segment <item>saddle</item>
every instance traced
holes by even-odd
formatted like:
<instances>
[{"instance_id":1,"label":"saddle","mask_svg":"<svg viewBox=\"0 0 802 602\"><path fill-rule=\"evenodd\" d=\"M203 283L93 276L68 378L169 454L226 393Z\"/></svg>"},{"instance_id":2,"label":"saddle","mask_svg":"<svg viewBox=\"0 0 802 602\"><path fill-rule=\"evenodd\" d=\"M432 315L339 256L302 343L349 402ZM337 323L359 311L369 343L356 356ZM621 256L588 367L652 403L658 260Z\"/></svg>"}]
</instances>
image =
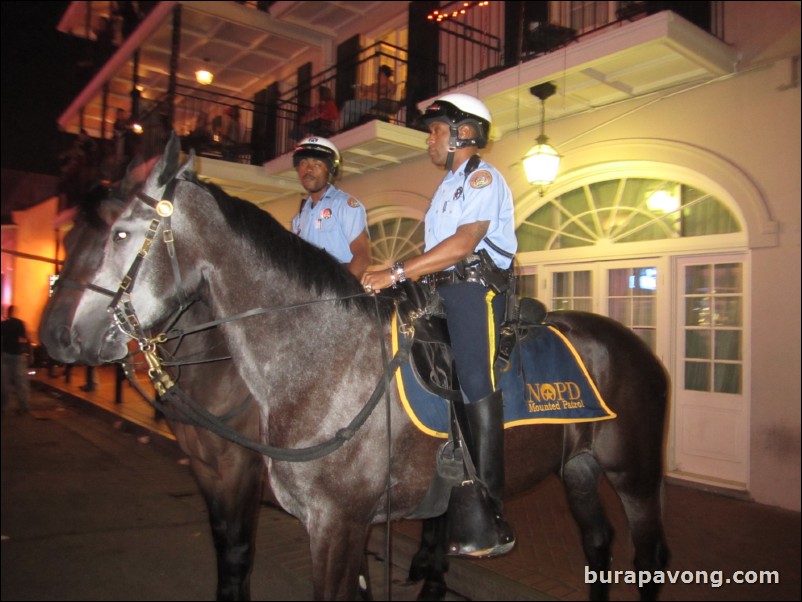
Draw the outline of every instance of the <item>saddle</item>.
<instances>
[{"instance_id":1,"label":"saddle","mask_svg":"<svg viewBox=\"0 0 802 602\"><path fill-rule=\"evenodd\" d=\"M410 355L410 365L417 381L426 389L437 396L454 402L462 399L444 313L440 300L429 287L408 280L402 283L397 308L401 323L408 324L414 328L415 333ZM507 307L507 315L501 328L495 370L502 372L508 370L510 354L526 330L543 323L547 312L543 302L530 298L518 299L511 294Z\"/></svg>"}]
</instances>

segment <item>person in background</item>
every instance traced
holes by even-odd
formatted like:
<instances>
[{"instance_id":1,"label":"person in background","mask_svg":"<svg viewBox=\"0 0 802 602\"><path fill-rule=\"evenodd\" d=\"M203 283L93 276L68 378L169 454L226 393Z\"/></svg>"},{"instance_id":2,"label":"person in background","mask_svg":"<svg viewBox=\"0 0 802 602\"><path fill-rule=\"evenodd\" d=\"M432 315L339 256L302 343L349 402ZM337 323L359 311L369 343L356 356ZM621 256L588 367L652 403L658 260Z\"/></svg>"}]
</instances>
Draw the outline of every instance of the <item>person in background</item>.
<instances>
[{"instance_id":1,"label":"person in background","mask_svg":"<svg viewBox=\"0 0 802 602\"><path fill-rule=\"evenodd\" d=\"M194 128L185 139L187 149L195 149L198 153L202 152L205 147L211 143L213 139L208 114L204 111L199 111Z\"/></svg>"},{"instance_id":2,"label":"person in background","mask_svg":"<svg viewBox=\"0 0 802 602\"><path fill-rule=\"evenodd\" d=\"M301 184L309 195L302 203L300 211L292 220L292 232L314 245L325 250L339 261L356 277L360 278L371 262L371 255L365 208L359 201L334 186L333 182L339 174L341 163L340 153L334 144L326 138L308 137L299 143L293 155L293 162Z\"/></svg>"},{"instance_id":3,"label":"person in background","mask_svg":"<svg viewBox=\"0 0 802 602\"><path fill-rule=\"evenodd\" d=\"M387 65L383 65L378 69L377 81L366 87L357 87L357 95L355 99L348 100L343 107L342 117L343 129L349 128L362 122L365 117L370 117L373 108L389 101L394 101L397 88L396 84L392 81L393 69Z\"/></svg>"},{"instance_id":4,"label":"person in background","mask_svg":"<svg viewBox=\"0 0 802 602\"><path fill-rule=\"evenodd\" d=\"M232 160L236 158L238 148L244 140L244 129L240 119L240 107L233 105L225 109L222 120L221 129L221 139L224 159Z\"/></svg>"},{"instance_id":5,"label":"person in background","mask_svg":"<svg viewBox=\"0 0 802 602\"><path fill-rule=\"evenodd\" d=\"M396 84L393 80L393 69L387 65L383 65L378 69L377 81L369 87L366 92L366 97L377 102L384 100L394 100L397 88Z\"/></svg>"},{"instance_id":6,"label":"person in background","mask_svg":"<svg viewBox=\"0 0 802 602\"><path fill-rule=\"evenodd\" d=\"M2 408L3 414L12 393L16 393L18 404L17 414L21 415L29 413L29 392L28 359L29 343L24 322L14 316L15 306L9 305L6 318L0 326L0 334L2 349L2 379L0 379L0 387L2 391Z\"/></svg>"},{"instance_id":7,"label":"person in background","mask_svg":"<svg viewBox=\"0 0 802 602\"><path fill-rule=\"evenodd\" d=\"M318 87L319 101L317 105L306 112L301 118L298 132L300 135L295 139L305 136L319 136L326 137L331 136L335 133L336 121L339 116L339 112L331 91L328 87L324 86Z\"/></svg>"},{"instance_id":8,"label":"person in background","mask_svg":"<svg viewBox=\"0 0 802 602\"><path fill-rule=\"evenodd\" d=\"M506 292L512 260L517 249L512 193L501 174L478 155L478 149L484 148L489 140L491 116L483 102L467 94L449 94L437 100L427 108L422 117L428 128L427 151L434 165L445 170L445 176L434 196L425 217L425 248L422 254L387 270L366 272L361 280L366 292L376 292L409 279L422 279L442 301L464 403L458 406L464 410L459 422L479 480L487 489L494 506L487 521L473 520L457 526L448 545L450 554L486 557L503 554L511 550L515 541L512 530L503 518L501 501L504 484L504 422L502 392L494 387L493 359L506 306ZM494 526L485 532L482 523Z\"/></svg>"}]
</instances>

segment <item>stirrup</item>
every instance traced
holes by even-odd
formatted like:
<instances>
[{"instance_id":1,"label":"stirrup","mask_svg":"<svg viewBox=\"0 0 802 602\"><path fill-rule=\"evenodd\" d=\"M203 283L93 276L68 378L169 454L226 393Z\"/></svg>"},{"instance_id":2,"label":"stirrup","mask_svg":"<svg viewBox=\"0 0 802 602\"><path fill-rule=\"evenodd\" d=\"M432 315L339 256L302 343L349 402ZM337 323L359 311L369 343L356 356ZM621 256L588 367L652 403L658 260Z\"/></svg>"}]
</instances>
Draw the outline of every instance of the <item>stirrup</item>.
<instances>
[{"instance_id":1,"label":"stirrup","mask_svg":"<svg viewBox=\"0 0 802 602\"><path fill-rule=\"evenodd\" d=\"M514 533L504 518L500 509L500 504L493 500L482 483L475 480L469 480L452 488L447 515L448 525L446 554L452 556L467 556L477 558L485 558L498 556L507 553L514 547L515 541Z\"/></svg>"}]
</instances>

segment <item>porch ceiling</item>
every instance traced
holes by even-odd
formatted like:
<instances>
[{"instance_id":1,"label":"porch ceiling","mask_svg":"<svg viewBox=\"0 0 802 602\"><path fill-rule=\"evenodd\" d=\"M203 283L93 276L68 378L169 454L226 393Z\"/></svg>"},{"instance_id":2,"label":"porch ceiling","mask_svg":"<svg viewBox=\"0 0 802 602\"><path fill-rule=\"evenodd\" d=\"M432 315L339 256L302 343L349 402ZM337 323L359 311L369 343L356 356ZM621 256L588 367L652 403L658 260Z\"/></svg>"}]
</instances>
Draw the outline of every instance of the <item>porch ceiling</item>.
<instances>
[{"instance_id":1,"label":"porch ceiling","mask_svg":"<svg viewBox=\"0 0 802 602\"><path fill-rule=\"evenodd\" d=\"M133 55L139 49L138 80L144 100L162 98L168 91L173 40L173 7L180 3L181 33L179 43L180 51L176 79L179 85L197 87L194 72L204 66L214 74L214 82L203 90L247 100L251 99L269 83L281 77L286 66L314 53L321 53L331 60L337 36L364 31L373 24L388 21L388 11L398 12L397 3L377 1L274 2L267 13L235 2L165 1L158 4L137 29L118 49L98 74L59 118L60 127L77 134L83 110L83 128L96 137L101 130L104 84L108 83L106 133L110 132L117 108L130 109L133 80ZM91 30L98 18L111 13L111 2L72 2L59 25L58 30L78 36L94 38L94 33L87 33L87 26Z\"/></svg>"},{"instance_id":2,"label":"porch ceiling","mask_svg":"<svg viewBox=\"0 0 802 602\"><path fill-rule=\"evenodd\" d=\"M459 87L458 91L475 95L486 103L494 118L493 139L498 139L510 132L540 123L540 101L528 91L534 85L552 80L557 86L557 94L546 102L546 122L611 104L708 81L735 71L736 50L668 10L633 21L618 23L557 50ZM273 79L277 69L312 49L331 53L323 47L344 34L368 31L376 19L388 19L389 2L275 2L267 15L232 2L182 2L181 62L178 67L178 81L191 86L195 71L207 57L214 66L216 92L249 99ZM161 94L167 89L173 2L162 2L61 117L59 123L68 131L77 131L80 109L84 106L84 125L98 133L103 83L110 82L110 106L130 106L131 56L140 47L140 81L145 87L144 95ZM386 167L425 153L424 133L380 122L372 122L333 137L344 156L345 171L352 174ZM262 168L207 159L201 161L201 173L233 193L263 206L301 192L288 154L265 164ZM113 109L106 118L113 120ZM77 12L72 18L81 21Z\"/></svg>"},{"instance_id":3,"label":"porch ceiling","mask_svg":"<svg viewBox=\"0 0 802 602\"><path fill-rule=\"evenodd\" d=\"M541 101L530 93L530 87L550 81L557 86L556 94L545 102L546 122L635 98L707 81L734 72L738 51L668 10L634 21L616 24L553 52L461 87L459 91L475 95L483 100L493 116L493 138L498 139L517 129L539 124L541 119Z\"/></svg>"}]
</instances>

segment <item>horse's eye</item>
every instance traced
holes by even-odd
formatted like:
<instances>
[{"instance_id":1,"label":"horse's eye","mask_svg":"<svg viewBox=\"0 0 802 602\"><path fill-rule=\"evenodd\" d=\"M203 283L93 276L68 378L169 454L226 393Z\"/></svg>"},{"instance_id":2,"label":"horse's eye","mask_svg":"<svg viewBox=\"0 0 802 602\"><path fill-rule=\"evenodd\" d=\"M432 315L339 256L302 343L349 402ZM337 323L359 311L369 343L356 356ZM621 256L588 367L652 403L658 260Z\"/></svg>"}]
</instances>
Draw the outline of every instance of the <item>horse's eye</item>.
<instances>
[{"instance_id":1,"label":"horse's eye","mask_svg":"<svg viewBox=\"0 0 802 602\"><path fill-rule=\"evenodd\" d=\"M125 231L116 231L113 235L113 240L116 241L124 240L128 238L128 233Z\"/></svg>"}]
</instances>

